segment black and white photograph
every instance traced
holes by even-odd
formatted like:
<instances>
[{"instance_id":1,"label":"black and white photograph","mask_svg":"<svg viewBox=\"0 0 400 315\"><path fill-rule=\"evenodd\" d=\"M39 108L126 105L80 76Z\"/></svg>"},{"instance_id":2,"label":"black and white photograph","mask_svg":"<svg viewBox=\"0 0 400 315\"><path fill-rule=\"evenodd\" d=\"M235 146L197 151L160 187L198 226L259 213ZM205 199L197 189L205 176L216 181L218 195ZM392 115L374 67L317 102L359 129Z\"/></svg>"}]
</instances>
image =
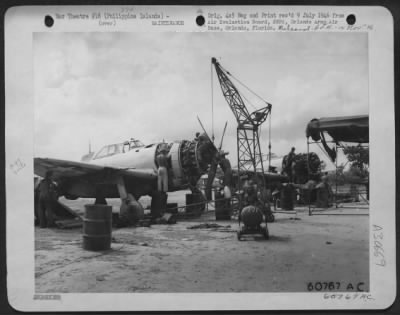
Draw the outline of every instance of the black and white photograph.
<instances>
[{"instance_id":1,"label":"black and white photograph","mask_svg":"<svg viewBox=\"0 0 400 315\"><path fill-rule=\"evenodd\" d=\"M322 302L373 303L374 295L373 276L393 264L387 243L391 227L370 219L374 212L386 213L390 222L395 209L377 209L379 188L371 181L381 168L373 154L376 141L374 124L384 122L373 120L371 107L376 107L376 65L371 66L371 45L376 45L367 28L363 31L254 31L254 26L246 31L209 31L209 21L258 24L266 10L221 9L214 15L204 8L190 11L190 18L203 15L206 23L200 31L169 31L165 26L137 31L131 26L124 30L84 29L56 29L58 20L75 17L67 13L49 14L42 29L31 31L31 75L29 121L13 108L9 130L20 128L29 132L31 159L12 155L8 172L15 177L22 172L29 192L31 206L25 223L30 235L33 277L30 281L35 301L56 303L70 294L97 293L153 294L208 293L216 309L232 309L245 294L301 294L303 304L318 293ZM233 304L218 305L219 293L229 293ZM166 20L170 9L163 18L154 13L136 13L139 17ZM389 102L382 106L383 113L393 105Z\"/></svg>"}]
</instances>

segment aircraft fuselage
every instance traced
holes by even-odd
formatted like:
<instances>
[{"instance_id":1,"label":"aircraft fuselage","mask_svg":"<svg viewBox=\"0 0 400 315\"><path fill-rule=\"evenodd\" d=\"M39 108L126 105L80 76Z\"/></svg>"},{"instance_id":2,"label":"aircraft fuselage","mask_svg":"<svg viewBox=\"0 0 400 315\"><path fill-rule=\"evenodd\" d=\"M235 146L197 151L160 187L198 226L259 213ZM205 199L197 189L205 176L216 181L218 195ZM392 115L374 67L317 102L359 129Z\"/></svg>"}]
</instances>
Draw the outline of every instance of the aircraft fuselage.
<instances>
[{"instance_id":1,"label":"aircraft fuselage","mask_svg":"<svg viewBox=\"0 0 400 315\"><path fill-rule=\"evenodd\" d=\"M157 171L158 167L156 158L162 147L168 147L168 190L173 191L185 189L191 186L195 186L201 175L205 173L210 162L209 158L210 154L204 155L204 143L200 145L198 141L181 140L169 143L157 143L145 146L136 147L125 149L119 144L106 146L90 158L86 163L104 166L114 170L117 169L140 171L154 174L154 179L152 180L123 176L127 192L138 198L143 195L151 195L153 191L157 190ZM118 190L112 179L103 174L101 176L97 175L89 175L79 180L70 181L66 181L60 185L62 189L62 194L71 199L78 197L95 198L101 191L101 195L105 198L119 198ZM110 155L102 154L103 151L107 152L116 149ZM211 146L206 147L209 150ZM203 145L203 149L199 148Z\"/></svg>"}]
</instances>

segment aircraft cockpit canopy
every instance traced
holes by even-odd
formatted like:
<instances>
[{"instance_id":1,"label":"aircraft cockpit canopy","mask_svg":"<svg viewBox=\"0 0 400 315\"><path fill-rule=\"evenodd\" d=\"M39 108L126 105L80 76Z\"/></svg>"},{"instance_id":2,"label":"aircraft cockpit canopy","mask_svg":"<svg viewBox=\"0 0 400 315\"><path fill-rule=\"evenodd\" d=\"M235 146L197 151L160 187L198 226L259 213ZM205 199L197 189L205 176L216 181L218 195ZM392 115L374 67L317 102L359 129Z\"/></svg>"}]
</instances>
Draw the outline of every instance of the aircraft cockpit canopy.
<instances>
[{"instance_id":1,"label":"aircraft cockpit canopy","mask_svg":"<svg viewBox=\"0 0 400 315\"><path fill-rule=\"evenodd\" d=\"M131 138L129 142L130 148L130 150L135 148L144 147L144 144L139 140Z\"/></svg>"},{"instance_id":2,"label":"aircraft cockpit canopy","mask_svg":"<svg viewBox=\"0 0 400 315\"><path fill-rule=\"evenodd\" d=\"M98 159L110 156L121 153L123 153L123 144L121 143L119 144L113 144L104 146L96 155L94 158L94 159Z\"/></svg>"},{"instance_id":3,"label":"aircraft cockpit canopy","mask_svg":"<svg viewBox=\"0 0 400 315\"><path fill-rule=\"evenodd\" d=\"M131 140L130 141L126 141L123 143L113 144L104 146L96 155L93 159L98 159L111 156L117 154L128 152L130 150L137 148L144 147L144 144L139 140L138 140L131 138Z\"/></svg>"}]
</instances>

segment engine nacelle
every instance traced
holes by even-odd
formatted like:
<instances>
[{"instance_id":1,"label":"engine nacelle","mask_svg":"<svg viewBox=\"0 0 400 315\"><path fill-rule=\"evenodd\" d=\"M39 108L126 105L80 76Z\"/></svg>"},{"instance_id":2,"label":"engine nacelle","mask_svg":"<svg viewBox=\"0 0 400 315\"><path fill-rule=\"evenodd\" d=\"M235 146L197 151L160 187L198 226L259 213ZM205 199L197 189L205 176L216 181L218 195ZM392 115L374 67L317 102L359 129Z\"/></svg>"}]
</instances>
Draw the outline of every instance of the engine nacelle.
<instances>
[{"instance_id":1,"label":"engine nacelle","mask_svg":"<svg viewBox=\"0 0 400 315\"><path fill-rule=\"evenodd\" d=\"M198 180L207 170L212 158L214 147L208 143L200 143L196 141L181 140L183 141L175 142L169 144L170 168L170 182L176 190L177 189L188 184L195 186Z\"/></svg>"}]
</instances>

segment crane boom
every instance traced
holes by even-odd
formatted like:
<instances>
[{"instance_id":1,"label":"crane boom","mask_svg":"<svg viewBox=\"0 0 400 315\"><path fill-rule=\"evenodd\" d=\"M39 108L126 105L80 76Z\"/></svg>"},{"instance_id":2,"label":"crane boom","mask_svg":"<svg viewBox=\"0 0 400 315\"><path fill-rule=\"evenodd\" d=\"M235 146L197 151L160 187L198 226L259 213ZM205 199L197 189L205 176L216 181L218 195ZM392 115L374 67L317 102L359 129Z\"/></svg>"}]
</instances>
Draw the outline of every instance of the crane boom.
<instances>
[{"instance_id":1,"label":"crane boom","mask_svg":"<svg viewBox=\"0 0 400 315\"><path fill-rule=\"evenodd\" d=\"M236 119L239 125L250 125L256 127L260 125L266 120L269 113L273 105L267 103L267 106L255 111L250 114L238 90L229 78L230 73L223 68L217 60L213 56L212 60L212 64L214 65L220 84L222 92Z\"/></svg>"},{"instance_id":2,"label":"crane boom","mask_svg":"<svg viewBox=\"0 0 400 315\"><path fill-rule=\"evenodd\" d=\"M246 121L250 121L250 114L247 109L242 99L238 90L229 79L226 71L224 71L218 61L214 58L212 58L212 62L215 67L222 91L222 92L232 111L235 116L238 123L239 124Z\"/></svg>"}]
</instances>

